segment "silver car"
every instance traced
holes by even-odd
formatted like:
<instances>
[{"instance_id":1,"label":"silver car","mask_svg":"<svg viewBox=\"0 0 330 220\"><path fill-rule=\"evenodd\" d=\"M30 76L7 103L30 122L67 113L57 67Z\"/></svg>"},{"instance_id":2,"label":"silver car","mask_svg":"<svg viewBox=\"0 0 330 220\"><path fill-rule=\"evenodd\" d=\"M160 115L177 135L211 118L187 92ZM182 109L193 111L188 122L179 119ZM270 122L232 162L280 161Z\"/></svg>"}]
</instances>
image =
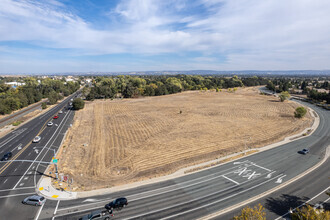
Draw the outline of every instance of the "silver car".
<instances>
[{"instance_id":1,"label":"silver car","mask_svg":"<svg viewBox=\"0 0 330 220\"><path fill-rule=\"evenodd\" d=\"M38 143L41 139L41 137L40 136L36 136L33 140L32 142L34 143Z\"/></svg>"},{"instance_id":2,"label":"silver car","mask_svg":"<svg viewBox=\"0 0 330 220\"><path fill-rule=\"evenodd\" d=\"M40 206L44 204L46 200L44 197L37 195L32 195L34 196L30 196L26 198L21 202L24 204L38 206Z\"/></svg>"}]
</instances>

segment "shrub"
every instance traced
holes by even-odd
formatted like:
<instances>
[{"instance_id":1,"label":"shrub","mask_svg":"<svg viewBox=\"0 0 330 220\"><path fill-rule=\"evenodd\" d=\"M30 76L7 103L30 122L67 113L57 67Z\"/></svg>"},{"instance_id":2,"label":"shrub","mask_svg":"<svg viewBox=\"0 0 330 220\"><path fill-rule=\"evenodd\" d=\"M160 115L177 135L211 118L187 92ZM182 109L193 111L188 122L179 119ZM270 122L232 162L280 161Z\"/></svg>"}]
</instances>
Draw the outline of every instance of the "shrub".
<instances>
[{"instance_id":1,"label":"shrub","mask_svg":"<svg viewBox=\"0 0 330 220\"><path fill-rule=\"evenodd\" d=\"M307 110L303 107L300 107L296 108L296 109L294 113L294 115L296 118L300 118L304 117L307 112Z\"/></svg>"},{"instance_id":2,"label":"shrub","mask_svg":"<svg viewBox=\"0 0 330 220\"><path fill-rule=\"evenodd\" d=\"M41 105L42 109L46 109L47 107L46 101L45 103L44 101Z\"/></svg>"},{"instance_id":3,"label":"shrub","mask_svg":"<svg viewBox=\"0 0 330 220\"><path fill-rule=\"evenodd\" d=\"M17 126L23 122L21 121L14 121L16 122L12 123L13 126Z\"/></svg>"},{"instance_id":4,"label":"shrub","mask_svg":"<svg viewBox=\"0 0 330 220\"><path fill-rule=\"evenodd\" d=\"M290 97L290 95L286 90L285 92L281 92L281 94L279 96L281 102L283 102Z\"/></svg>"}]
</instances>

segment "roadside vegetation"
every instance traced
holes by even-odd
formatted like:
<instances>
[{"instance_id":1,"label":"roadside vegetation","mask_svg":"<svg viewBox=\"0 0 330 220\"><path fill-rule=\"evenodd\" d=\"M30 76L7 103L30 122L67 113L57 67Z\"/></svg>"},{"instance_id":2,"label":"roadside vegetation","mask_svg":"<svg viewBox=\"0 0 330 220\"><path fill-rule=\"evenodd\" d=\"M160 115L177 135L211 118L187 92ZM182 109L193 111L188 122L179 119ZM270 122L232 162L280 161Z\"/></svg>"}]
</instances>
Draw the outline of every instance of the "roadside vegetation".
<instances>
[{"instance_id":1,"label":"roadside vegetation","mask_svg":"<svg viewBox=\"0 0 330 220\"><path fill-rule=\"evenodd\" d=\"M73 101L73 108L74 110L78 110L83 109L85 104L83 100L80 98L75 98Z\"/></svg>"},{"instance_id":2,"label":"roadside vegetation","mask_svg":"<svg viewBox=\"0 0 330 220\"><path fill-rule=\"evenodd\" d=\"M305 116L307 112L307 111L304 107L300 106L302 107L297 107L294 113L295 117L297 118L301 118Z\"/></svg>"},{"instance_id":3,"label":"roadside vegetation","mask_svg":"<svg viewBox=\"0 0 330 220\"><path fill-rule=\"evenodd\" d=\"M304 95L313 100L317 102L325 102L330 105L330 94L329 92L330 88L329 77L305 77L307 78L301 77L279 77L277 78L270 78L266 86L268 89L273 91L277 93L287 92L291 94L300 95Z\"/></svg>"},{"instance_id":4,"label":"roadside vegetation","mask_svg":"<svg viewBox=\"0 0 330 220\"><path fill-rule=\"evenodd\" d=\"M268 82L265 78L253 76L253 77L240 78L236 76L231 77L211 76L185 75L177 75L175 76L120 76L96 77L91 88L86 88L83 92L86 96L86 100L102 99L106 99L118 97L129 98L133 98L141 96L158 96L177 93L189 90L212 90L221 91L221 89L225 89L239 87L264 85ZM235 92L237 89L233 89Z\"/></svg>"},{"instance_id":5,"label":"roadside vegetation","mask_svg":"<svg viewBox=\"0 0 330 220\"><path fill-rule=\"evenodd\" d=\"M65 80L55 80L48 78L27 77L20 79L21 78L15 79L20 81L26 84L13 88L9 85L4 84L4 82L13 80L13 78L2 79L0 83L0 115L10 114L11 112L27 106L37 102L44 98L48 98L50 104L55 104L59 100L63 98L63 96L67 96L78 90L80 87L80 82L65 82ZM42 109L46 107L43 103Z\"/></svg>"}]
</instances>

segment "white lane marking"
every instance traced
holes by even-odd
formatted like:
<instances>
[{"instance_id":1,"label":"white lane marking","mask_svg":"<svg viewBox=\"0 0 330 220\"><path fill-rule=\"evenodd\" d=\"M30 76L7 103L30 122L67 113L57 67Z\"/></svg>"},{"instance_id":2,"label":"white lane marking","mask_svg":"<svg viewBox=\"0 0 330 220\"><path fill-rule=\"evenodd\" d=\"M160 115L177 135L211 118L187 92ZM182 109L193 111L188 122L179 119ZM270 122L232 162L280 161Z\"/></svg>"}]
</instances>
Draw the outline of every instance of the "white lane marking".
<instances>
[{"instance_id":1,"label":"white lane marking","mask_svg":"<svg viewBox=\"0 0 330 220\"><path fill-rule=\"evenodd\" d=\"M6 189L0 190L0 192L5 191L19 190L26 189L31 189L36 187L20 187L22 188L12 189Z\"/></svg>"},{"instance_id":2,"label":"white lane marking","mask_svg":"<svg viewBox=\"0 0 330 220\"><path fill-rule=\"evenodd\" d=\"M0 200L2 198L14 197L17 196L28 195L35 194L35 192L31 192L33 193L28 193L16 194L12 195L0 196Z\"/></svg>"},{"instance_id":3,"label":"white lane marking","mask_svg":"<svg viewBox=\"0 0 330 220\"><path fill-rule=\"evenodd\" d=\"M149 194L155 191L161 191L157 193L139 198L132 201L134 201L140 199L151 197L157 195L163 194L174 191L179 190L203 183L206 182L222 177L223 176L217 176L210 178L206 178L209 176L213 176L219 173L222 173L230 170L234 168L234 169L240 167L238 166L234 167L232 167L222 171L204 176L194 179L168 186L156 189L143 192L134 194L126 197L129 197L127 198L134 197L135 197L142 194ZM106 199L98 201L98 202L86 204L59 209L59 211L63 211L64 210L78 208L84 206L100 203L103 203L104 201L108 201L114 198L106 198ZM205 179L203 180L195 183L189 184L187 186L187 183L195 181L199 179ZM223 174L225 175L230 173L232 172L230 172ZM172 189L170 189L174 187L176 188Z\"/></svg>"},{"instance_id":4,"label":"white lane marking","mask_svg":"<svg viewBox=\"0 0 330 220\"><path fill-rule=\"evenodd\" d=\"M47 201L45 202L44 202L42 206L40 208L35 218L35 220L39 220L38 219L44 206Z\"/></svg>"},{"instance_id":5,"label":"white lane marking","mask_svg":"<svg viewBox=\"0 0 330 220\"><path fill-rule=\"evenodd\" d=\"M313 197L307 201L293 209L290 211L295 211L296 209L301 207L308 203L319 196L320 195L324 193L325 192L330 189L330 186L328 187L324 190L322 191L318 194ZM279 220L283 218L285 216L291 213L289 212L288 212L283 215L275 219L275 220Z\"/></svg>"},{"instance_id":6,"label":"white lane marking","mask_svg":"<svg viewBox=\"0 0 330 220\"><path fill-rule=\"evenodd\" d=\"M222 201L238 195L245 192L250 190L267 183L276 178L282 175L282 174L279 175L271 179L265 181L246 189L239 192L226 197L207 204L193 209L188 210L184 212L180 212L180 213L163 218L164 219L172 218L176 216L184 214L188 212L194 211L198 209L204 208ZM174 206L169 206L165 208L141 214L142 215L139 215L128 218L126 219L133 219L141 217L147 215L162 211L183 205L196 201L206 198L219 193L220 192L215 192L205 196L191 200L190 201L177 204L173 205Z\"/></svg>"},{"instance_id":7,"label":"white lane marking","mask_svg":"<svg viewBox=\"0 0 330 220\"><path fill-rule=\"evenodd\" d=\"M58 200L57 205L56 205L52 219L53 220L55 219L55 215L57 211L60 201L61 200Z\"/></svg>"},{"instance_id":8,"label":"white lane marking","mask_svg":"<svg viewBox=\"0 0 330 220\"><path fill-rule=\"evenodd\" d=\"M31 151L28 155L29 157L31 155Z\"/></svg>"},{"instance_id":9,"label":"white lane marking","mask_svg":"<svg viewBox=\"0 0 330 220\"><path fill-rule=\"evenodd\" d=\"M239 183L229 178L224 175L221 176L228 180L238 185L241 185Z\"/></svg>"},{"instance_id":10,"label":"white lane marking","mask_svg":"<svg viewBox=\"0 0 330 220\"><path fill-rule=\"evenodd\" d=\"M65 124L68 120L70 115L71 115L72 111L69 113L71 114L65 115L65 116L61 122L60 121L59 127L55 130L54 134L56 134L57 130L58 129L60 128L59 132L56 138L55 137L52 143L53 144L50 144L51 147L59 136L61 134L59 134L64 127L64 126L61 127L62 123L64 122L63 126L64 124L65 126ZM40 161L42 161L47 154L50 150L50 147L48 147L45 154L43 156ZM52 136L46 144L42 150L42 151L47 147L53 136ZM34 185L37 185L36 180L36 173L35 171L34 178ZM39 162L36 168L37 171L40 164L40 162ZM56 156L57 151L55 154L55 158ZM63 142L63 138L62 140L61 144Z\"/></svg>"},{"instance_id":11,"label":"white lane marking","mask_svg":"<svg viewBox=\"0 0 330 220\"><path fill-rule=\"evenodd\" d=\"M215 194L217 194L224 191L228 190L232 188L237 187L236 185L232 186L231 186L216 192L199 198L196 198L187 202L185 202L177 205L180 205L188 203L199 200L205 198L206 198ZM70 212L69 213L61 214L54 217L60 217L72 214L88 211L95 209L102 208L105 206L103 205L104 206L100 206L89 208L82 210ZM131 202L139 200L140 199L133 199L135 200L130 199L129 201ZM251 180L248 180L241 183L242 184L249 182ZM61 211L67 209L69 208L62 208L64 209L60 209L57 211ZM76 206L74 207L69 207L72 208L78 208L81 206ZM154 195L152 195L148 197L152 197ZM127 196L128 199L131 196ZM139 198L141 199L145 198L143 197L144 198ZM160 211L164 210L162 209L163 210L158 210ZM264 182L265 183L269 181ZM141 215L142 216L146 214ZM99 203L101 202L96 202ZM80 205L83 206L85 205ZM175 207L177 206L172 206ZM94 204L96 204L95 202ZM90 205L89 203L88 205ZM170 208L172 208L171 206ZM138 215L137 217L139 217ZM131 219L130 217L129 219Z\"/></svg>"},{"instance_id":12,"label":"white lane marking","mask_svg":"<svg viewBox=\"0 0 330 220\"><path fill-rule=\"evenodd\" d=\"M18 133L16 134L15 134L2 142L0 145L0 149L1 148L13 139L19 135L19 133Z\"/></svg>"},{"instance_id":13,"label":"white lane marking","mask_svg":"<svg viewBox=\"0 0 330 220\"><path fill-rule=\"evenodd\" d=\"M32 174L32 171L31 171L27 173L28 175Z\"/></svg>"},{"instance_id":14,"label":"white lane marking","mask_svg":"<svg viewBox=\"0 0 330 220\"><path fill-rule=\"evenodd\" d=\"M24 184L25 183L20 183L19 186L23 186Z\"/></svg>"},{"instance_id":15,"label":"white lane marking","mask_svg":"<svg viewBox=\"0 0 330 220\"><path fill-rule=\"evenodd\" d=\"M3 182L6 183L8 179L7 179Z\"/></svg>"},{"instance_id":16,"label":"white lane marking","mask_svg":"<svg viewBox=\"0 0 330 220\"><path fill-rule=\"evenodd\" d=\"M251 163L252 165L260 168L268 171L271 172L272 170L266 168L258 165L252 162Z\"/></svg>"},{"instance_id":17,"label":"white lane marking","mask_svg":"<svg viewBox=\"0 0 330 220\"><path fill-rule=\"evenodd\" d=\"M27 180L28 178L29 177L24 177L24 180Z\"/></svg>"},{"instance_id":18,"label":"white lane marking","mask_svg":"<svg viewBox=\"0 0 330 220\"><path fill-rule=\"evenodd\" d=\"M16 172L17 168L15 168L14 172Z\"/></svg>"},{"instance_id":19,"label":"white lane marking","mask_svg":"<svg viewBox=\"0 0 330 220\"><path fill-rule=\"evenodd\" d=\"M19 183L23 178L31 167L35 162L41 154L45 148L43 148L40 153L31 164L29 167L19 180L13 188L14 189L16 188ZM56 133L56 132L58 128L57 128L52 136L46 144L45 146L47 146L47 145ZM33 166L33 170L35 167L36 166ZM63 122L62 120L61 124Z\"/></svg>"}]
</instances>

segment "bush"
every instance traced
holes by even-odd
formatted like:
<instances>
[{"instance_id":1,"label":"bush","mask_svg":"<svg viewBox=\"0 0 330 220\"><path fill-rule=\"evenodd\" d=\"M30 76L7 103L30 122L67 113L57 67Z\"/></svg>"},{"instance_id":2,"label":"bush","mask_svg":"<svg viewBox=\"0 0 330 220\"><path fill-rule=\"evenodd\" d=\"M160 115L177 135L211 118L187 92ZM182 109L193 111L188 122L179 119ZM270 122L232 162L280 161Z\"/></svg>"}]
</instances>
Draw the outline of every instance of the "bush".
<instances>
[{"instance_id":1,"label":"bush","mask_svg":"<svg viewBox=\"0 0 330 220\"><path fill-rule=\"evenodd\" d=\"M303 107L298 107L298 109L297 107L294 113L294 114L296 118L300 118L304 117L307 112L307 110Z\"/></svg>"},{"instance_id":2,"label":"bush","mask_svg":"<svg viewBox=\"0 0 330 220\"><path fill-rule=\"evenodd\" d=\"M43 102L41 106L43 108L41 109L46 109L47 107L47 103L45 102Z\"/></svg>"},{"instance_id":3,"label":"bush","mask_svg":"<svg viewBox=\"0 0 330 220\"><path fill-rule=\"evenodd\" d=\"M285 92L281 92L281 95L280 93L279 97L281 101L282 102L283 102L290 97L290 95L286 90Z\"/></svg>"},{"instance_id":4,"label":"bush","mask_svg":"<svg viewBox=\"0 0 330 220\"><path fill-rule=\"evenodd\" d=\"M12 123L13 126L17 126L23 122L21 121L14 121L16 122Z\"/></svg>"},{"instance_id":5,"label":"bush","mask_svg":"<svg viewBox=\"0 0 330 220\"><path fill-rule=\"evenodd\" d=\"M83 109L84 108L84 104L85 104L83 100L81 98L77 98L73 100L73 109L76 110Z\"/></svg>"}]
</instances>

